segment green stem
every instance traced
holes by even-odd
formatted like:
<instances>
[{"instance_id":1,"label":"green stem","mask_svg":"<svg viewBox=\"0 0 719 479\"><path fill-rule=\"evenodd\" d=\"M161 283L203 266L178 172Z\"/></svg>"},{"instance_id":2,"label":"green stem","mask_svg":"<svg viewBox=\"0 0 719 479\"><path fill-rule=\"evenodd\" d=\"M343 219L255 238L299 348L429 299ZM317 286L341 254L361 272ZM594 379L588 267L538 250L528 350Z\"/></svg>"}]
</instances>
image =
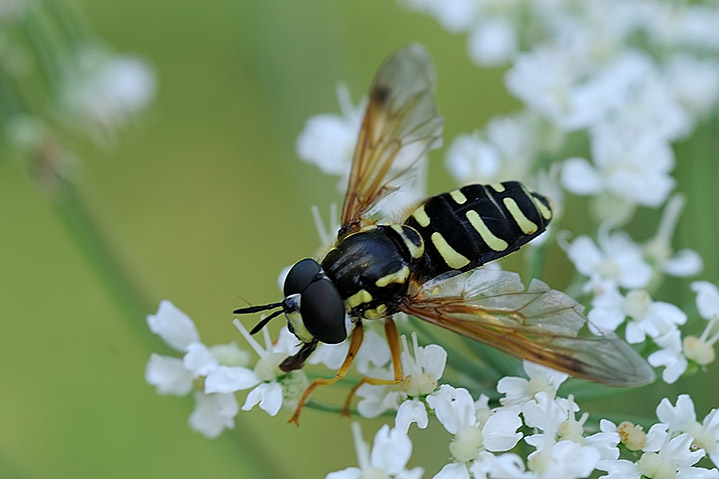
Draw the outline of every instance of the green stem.
<instances>
[{"instance_id":1,"label":"green stem","mask_svg":"<svg viewBox=\"0 0 719 479\"><path fill-rule=\"evenodd\" d=\"M332 413L340 415L344 409L342 406L337 406L324 403L311 399L304 406L318 411ZM376 417L394 417L396 414L396 410L387 410ZM361 416L356 408L350 408L349 411L352 416Z\"/></svg>"}]
</instances>

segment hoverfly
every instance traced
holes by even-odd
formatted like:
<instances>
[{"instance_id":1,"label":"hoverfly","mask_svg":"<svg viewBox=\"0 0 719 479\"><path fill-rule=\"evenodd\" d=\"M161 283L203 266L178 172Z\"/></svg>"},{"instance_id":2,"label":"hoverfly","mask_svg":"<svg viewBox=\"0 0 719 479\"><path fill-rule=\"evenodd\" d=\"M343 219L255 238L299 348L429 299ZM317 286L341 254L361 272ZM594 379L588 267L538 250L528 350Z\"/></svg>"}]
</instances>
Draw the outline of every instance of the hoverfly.
<instances>
[{"instance_id":1,"label":"hoverfly","mask_svg":"<svg viewBox=\"0 0 719 479\"><path fill-rule=\"evenodd\" d=\"M363 378L359 384L395 384L402 381L399 335L392 316L400 311L516 356L588 380L616 386L639 386L653 381L653 369L632 349L612 333L580 336L580 330L588 325L581 306L565 295L535 280L526 291L517 279L501 275L478 281L474 270L485 263L507 255L542 233L553 216L549 200L516 181L487 185L470 185L424 200L401 222L383 224L370 218L379 201L397 189L415 170L421 157L431 148L440 145L443 123L434 101L435 72L427 51L419 44L411 44L392 55L381 67L374 80L353 159L336 242L321 261L310 258L300 260L290 269L284 284L284 300L275 303L238 309L233 312L243 314L277 309L254 327L253 335L273 318L284 312L290 329L302 344L298 352L284 360L279 367L285 372L300 369L319 343L337 344L350 337L349 352L333 379L316 379L302 395L290 422L298 424L300 411L314 388L333 383L345 377L363 341L363 321L382 320L392 357L394 380Z\"/></svg>"}]
</instances>

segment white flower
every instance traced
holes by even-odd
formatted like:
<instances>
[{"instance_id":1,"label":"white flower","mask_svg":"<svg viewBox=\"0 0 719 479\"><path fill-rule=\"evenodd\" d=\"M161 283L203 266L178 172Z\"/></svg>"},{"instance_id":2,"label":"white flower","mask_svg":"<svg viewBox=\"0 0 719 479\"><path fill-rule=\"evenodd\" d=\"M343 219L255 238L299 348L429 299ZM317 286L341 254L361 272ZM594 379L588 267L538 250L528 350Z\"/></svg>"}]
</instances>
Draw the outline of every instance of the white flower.
<instances>
[{"instance_id":1,"label":"white flower","mask_svg":"<svg viewBox=\"0 0 719 479\"><path fill-rule=\"evenodd\" d=\"M596 467L602 470L607 470L610 464L617 460L620 454L618 446L620 438L615 426L612 422L605 419L600 419L600 431L590 436L584 438L584 442L588 445L595 447L599 451L601 459Z\"/></svg>"},{"instance_id":2,"label":"white flower","mask_svg":"<svg viewBox=\"0 0 719 479\"><path fill-rule=\"evenodd\" d=\"M159 306L157 313L153 315L148 315L147 320L148 325L151 331L159 336L170 346L174 349L181 352L185 352L190 344L196 343L200 341L199 334L193 321L183 312L176 307L168 300L162 300Z\"/></svg>"},{"instance_id":3,"label":"white flower","mask_svg":"<svg viewBox=\"0 0 719 479\"><path fill-rule=\"evenodd\" d=\"M547 394L550 399L554 398L559 387L568 377L566 373L555 371L550 368L533 363L525 360L523 364L524 369L529 379L514 377L505 377L499 380L497 387L498 392L505 395L500 401L503 406L509 406L522 405L527 402L535 399L538 393L543 392Z\"/></svg>"},{"instance_id":4,"label":"white flower","mask_svg":"<svg viewBox=\"0 0 719 479\"><path fill-rule=\"evenodd\" d=\"M193 388L193 372L185 368L182 359L163 356L153 353L146 366L145 375L146 382L155 386L158 394L167 394L183 396L189 393Z\"/></svg>"},{"instance_id":5,"label":"white flower","mask_svg":"<svg viewBox=\"0 0 719 479\"><path fill-rule=\"evenodd\" d=\"M448 170L457 182L466 183L478 182L483 183L494 182L498 178L501 166L501 158L493 145L481 139L478 134L465 134L457 136L447 151L445 160Z\"/></svg>"},{"instance_id":6,"label":"white flower","mask_svg":"<svg viewBox=\"0 0 719 479\"><path fill-rule=\"evenodd\" d=\"M646 335L655 338L677 329L677 325L684 324L687 318L685 313L675 305L665 302L653 301L647 292L643 290L633 290L627 293L622 305L624 313L632 319L627 325L626 334L626 340L630 343L638 343L644 341Z\"/></svg>"},{"instance_id":7,"label":"white flower","mask_svg":"<svg viewBox=\"0 0 719 479\"><path fill-rule=\"evenodd\" d=\"M505 81L507 89L525 103L528 108L546 117L559 127L567 131L571 131L589 126L601 116L610 100L606 94L599 95L600 91L589 84L581 85L588 65L581 58L568 55L566 49L543 45L528 53L523 53L518 56L515 63L505 76Z\"/></svg>"},{"instance_id":8,"label":"white flower","mask_svg":"<svg viewBox=\"0 0 719 479\"><path fill-rule=\"evenodd\" d=\"M438 382L442 375L447 361L447 352L440 346L431 344L424 347L418 346L417 335L414 331L412 337L413 346L411 355L405 335L401 337L403 349L401 356L404 379L399 386L408 398L399 405L395 421L396 428L407 432L411 423L416 423L420 429L426 428L428 424L427 410L424 399L435 392L438 387Z\"/></svg>"},{"instance_id":9,"label":"white flower","mask_svg":"<svg viewBox=\"0 0 719 479\"><path fill-rule=\"evenodd\" d=\"M693 401L689 395L683 394L678 397L674 407L667 398L662 399L656 410L657 418L668 426L670 433L689 433L693 439L692 449L701 448L710 456L715 465L719 465L719 414L717 409L713 409L704 419L702 423L697 422Z\"/></svg>"},{"instance_id":10,"label":"white flower","mask_svg":"<svg viewBox=\"0 0 719 479\"><path fill-rule=\"evenodd\" d=\"M237 401L232 393L238 389L225 389L217 388L208 392L204 388L213 375L221 373L239 375L247 369L242 367L248 360L247 353L241 350L233 343L208 347L200 342L199 335L193 321L168 301L163 300L156 315L148 315L147 321L151 330L162 337L166 343L181 352L185 353L182 359L152 354L146 366L145 377L148 383L155 386L159 394L168 394L183 396L195 389L196 407L189 419L190 427L210 438L217 437L224 428L233 428L234 418L238 411Z\"/></svg>"},{"instance_id":11,"label":"white flower","mask_svg":"<svg viewBox=\"0 0 719 479\"><path fill-rule=\"evenodd\" d=\"M531 112L524 111L518 114L496 117L491 119L483 133L461 134L454 139L445 156L445 165L458 184L481 183L493 183L510 180L529 181L532 164L538 155L540 148L553 148L553 129Z\"/></svg>"},{"instance_id":12,"label":"white flower","mask_svg":"<svg viewBox=\"0 0 719 479\"><path fill-rule=\"evenodd\" d=\"M616 284L610 281L600 281L595 286L595 294L592 300L592 308L587 315L590 330L596 334L602 330L614 331L626 318L626 314L623 309L624 298L620 292Z\"/></svg>"},{"instance_id":13,"label":"white flower","mask_svg":"<svg viewBox=\"0 0 719 479\"><path fill-rule=\"evenodd\" d=\"M479 2L474 0L402 0L407 7L424 12L436 18L442 27L451 32L457 33L468 29L479 11Z\"/></svg>"},{"instance_id":14,"label":"white flower","mask_svg":"<svg viewBox=\"0 0 719 479\"><path fill-rule=\"evenodd\" d=\"M591 446L584 446L572 441L566 440L555 442L545 436L546 440L538 446L536 451L528 455L528 465L530 470L535 472L539 478L550 479L574 479L588 477L600 461L600 455L597 449Z\"/></svg>"},{"instance_id":15,"label":"white flower","mask_svg":"<svg viewBox=\"0 0 719 479\"><path fill-rule=\"evenodd\" d=\"M703 266L702 259L696 251L689 249L683 249L674 254L672 253L671 240L677 225L680 214L684 206L685 200L682 194L674 194L666 204L657 232L654 237L644 244L644 249L646 257L655 264L657 268L670 275L682 277L694 275L700 271Z\"/></svg>"},{"instance_id":16,"label":"white flower","mask_svg":"<svg viewBox=\"0 0 719 479\"><path fill-rule=\"evenodd\" d=\"M716 357L714 346L719 340L719 296L719 291L716 286L708 282L702 281L692 283L690 288L697 293L696 302L697 308L701 317L708 320L707 324L699 337L691 335L687 336L683 339L683 347L685 356L700 365L705 366L713 362Z\"/></svg>"},{"instance_id":17,"label":"white flower","mask_svg":"<svg viewBox=\"0 0 719 479\"><path fill-rule=\"evenodd\" d=\"M647 360L652 366L657 367L663 366L665 368L662 373L663 380L668 384L672 384L686 371L688 364L686 357L682 354L682 344L679 330L673 329L660 336L653 338L655 342L661 349L649 355Z\"/></svg>"},{"instance_id":18,"label":"white flower","mask_svg":"<svg viewBox=\"0 0 719 479\"><path fill-rule=\"evenodd\" d=\"M484 479L491 478L502 479L506 478L519 479L536 479L537 475L531 471L527 471L524 463L520 457L515 454L510 453L499 455L495 455L487 451L481 451L470 466L469 471L475 479ZM461 465L460 463L453 463L454 466ZM436 475L434 479L438 479Z\"/></svg>"},{"instance_id":19,"label":"white flower","mask_svg":"<svg viewBox=\"0 0 719 479\"><path fill-rule=\"evenodd\" d=\"M239 407L234 394L205 394L196 390L194 394L196 403L196 407L190 416L188 422L191 428L209 438L214 438L220 435L225 428L231 429L234 428L234 417L238 414Z\"/></svg>"},{"instance_id":20,"label":"white flower","mask_svg":"<svg viewBox=\"0 0 719 479\"><path fill-rule=\"evenodd\" d=\"M685 433L673 438L669 434L667 425L661 423L653 425L647 436L647 444L644 448L644 453L636 463L637 468L641 474L648 477L692 477L691 473L701 473L700 469L691 467L705 455L703 450L692 451L690 447L692 443L692 437Z\"/></svg>"},{"instance_id":21,"label":"white flower","mask_svg":"<svg viewBox=\"0 0 719 479\"><path fill-rule=\"evenodd\" d=\"M416 423L422 429L426 428L428 424L427 407L424 399L435 392L445 367L447 354L445 350L437 345L419 346L416 333L412 333L413 347L410 351L405 335L401 337L402 344L401 360L404 380L396 385L376 385L364 384L357 391L357 395L362 398L358 404L358 410L364 417L375 417L387 410L396 409L395 427L406 433L412 423ZM393 374L392 370L386 368L373 371L370 377L382 379L392 379ZM383 341L386 349L386 341Z\"/></svg>"},{"instance_id":22,"label":"white flower","mask_svg":"<svg viewBox=\"0 0 719 479\"><path fill-rule=\"evenodd\" d=\"M517 430L522 424L516 410L499 410L493 413L480 405L476 404L467 390L446 385L442 385L437 393L430 395L427 399L429 406L434 409L437 418L447 431L454 435L453 441L450 445L450 451L457 462L464 463L470 462L483 450L494 451L505 451L514 447L522 436Z\"/></svg>"},{"instance_id":23,"label":"white flower","mask_svg":"<svg viewBox=\"0 0 719 479\"><path fill-rule=\"evenodd\" d=\"M540 392L535 395L535 400L526 402L521 409L525 424L531 427L541 430L545 434L536 434L525 439L530 445L539 441L535 440L529 438L533 437L540 437L547 434L553 438L558 435L560 426L566 422L571 414L578 410L577 405L572 401L562 398L553 398L544 392Z\"/></svg>"},{"instance_id":24,"label":"white flower","mask_svg":"<svg viewBox=\"0 0 719 479\"><path fill-rule=\"evenodd\" d=\"M325 173L345 178L349 175L351 161L359 132L365 108L365 100L356 107L353 106L346 85L340 84L337 88L337 94L341 110L341 115L333 114L323 114L314 116L309 119L297 139L296 148L301 160L314 164Z\"/></svg>"},{"instance_id":25,"label":"white flower","mask_svg":"<svg viewBox=\"0 0 719 479\"><path fill-rule=\"evenodd\" d=\"M518 40L515 26L505 19L499 18L485 18L472 30L467 39L467 46L470 59L480 66L495 66L504 64L508 62L517 54L518 48Z\"/></svg>"},{"instance_id":26,"label":"white flower","mask_svg":"<svg viewBox=\"0 0 719 479\"><path fill-rule=\"evenodd\" d=\"M109 55L105 52L93 50L79 52L77 59L78 68L70 72L61 93L63 103L70 114L87 123L110 129L125 122L133 115L145 108L153 98L156 86L153 72L144 60L133 56Z\"/></svg>"},{"instance_id":27,"label":"white flower","mask_svg":"<svg viewBox=\"0 0 719 479\"><path fill-rule=\"evenodd\" d=\"M639 245L633 242L626 233L619 231L611 234L607 234L600 230L599 239L599 247L587 236L583 235L578 237L571 243L566 243L562 245L570 259L580 273L591 278L585 285L585 290L592 289L608 283L626 288L641 288L647 285L653 273L651 266L644 260L642 250Z\"/></svg>"},{"instance_id":28,"label":"white flower","mask_svg":"<svg viewBox=\"0 0 719 479\"><path fill-rule=\"evenodd\" d=\"M232 322L260 357L253 370L245 368L230 368L220 367L209 373L205 382L205 392L209 393L218 392L232 392L247 389L254 387L245 400L242 410L250 410L256 405L272 416L278 413L283 404L287 407L293 407L308 384L306 376L302 371L293 371L289 373L280 370L279 365L287 357L297 352L298 346L296 338L284 326L280 331L277 341L273 343L266 328L262 329L265 344L264 348L253 338L239 320L236 319Z\"/></svg>"},{"instance_id":29,"label":"white flower","mask_svg":"<svg viewBox=\"0 0 719 479\"><path fill-rule=\"evenodd\" d=\"M674 165L673 153L667 141L656 135L648 134L637 136L630 136L614 125L608 123L592 130L591 141L593 165L583 158L571 158L564 163L562 174L563 185L571 192L583 195L595 195L605 192L616 196L631 205L639 205L658 207L666 198L675 185L675 180L669 175Z\"/></svg>"},{"instance_id":30,"label":"white flower","mask_svg":"<svg viewBox=\"0 0 719 479\"><path fill-rule=\"evenodd\" d=\"M705 319L710 320L719 318L719 288L714 284L704 281L696 281L691 284L691 289L697 294L696 299L697 308L701 317Z\"/></svg>"},{"instance_id":31,"label":"white flower","mask_svg":"<svg viewBox=\"0 0 719 479\"><path fill-rule=\"evenodd\" d=\"M417 479L422 476L423 470L418 467L408 470L406 466L412 451L412 444L407 435L396 429L391 429L386 425L382 426L375 436L373 445L370 453L368 446L363 440L359 424L355 422L352 426L352 431L359 464L359 468L353 467L330 473L326 477L326 479L368 479L372 478Z\"/></svg>"}]
</instances>

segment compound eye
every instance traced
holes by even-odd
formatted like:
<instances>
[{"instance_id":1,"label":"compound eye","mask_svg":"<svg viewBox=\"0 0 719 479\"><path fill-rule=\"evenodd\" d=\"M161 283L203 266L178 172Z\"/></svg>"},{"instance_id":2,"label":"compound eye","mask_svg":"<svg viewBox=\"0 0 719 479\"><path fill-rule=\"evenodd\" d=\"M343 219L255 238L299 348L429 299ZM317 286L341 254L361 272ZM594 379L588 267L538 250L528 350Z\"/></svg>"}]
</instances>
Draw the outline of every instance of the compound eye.
<instances>
[{"instance_id":1,"label":"compound eye","mask_svg":"<svg viewBox=\"0 0 719 479\"><path fill-rule=\"evenodd\" d=\"M289 296L293 294L302 293L304 289L308 286L320 271L320 265L313 259L306 258L296 263L290 270L285 280L284 287L284 293L285 297Z\"/></svg>"},{"instance_id":2,"label":"compound eye","mask_svg":"<svg viewBox=\"0 0 719 479\"><path fill-rule=\"evenodd\" d=\"M314 282L305 288L301 296L300 310L304 325L311 335L323 343L336 344L346 340L347 332L345 328L345 309L341 296L332 282L326 279L322 279Z\"/></svg>"}]
</instances>

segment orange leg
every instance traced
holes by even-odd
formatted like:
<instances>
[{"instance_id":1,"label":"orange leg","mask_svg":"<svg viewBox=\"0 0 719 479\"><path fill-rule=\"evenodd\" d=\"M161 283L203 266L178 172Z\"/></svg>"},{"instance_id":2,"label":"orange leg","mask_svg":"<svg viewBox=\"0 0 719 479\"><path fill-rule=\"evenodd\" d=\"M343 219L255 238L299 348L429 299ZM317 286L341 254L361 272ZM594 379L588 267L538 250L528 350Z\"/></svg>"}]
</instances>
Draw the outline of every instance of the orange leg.
<instances>
[{"instance_id":1,"label":"orange leg","mask_svg":"<svg viewBox=\"0 0 719 479\"><path fill-rule=\"evenodd\" d=\"M345 400L342 416L350 416L350 407L351 401L359 387L364 384L381 385L391 385L401 383L404 379L401 363L401 352L399 334L396 326L391 316L384 320L385 333L391 355L394 374L394 379L390 380L367 377L363 377L352 389Z\"/></svg>"},{"instance_id":2,"label":"orange leg","mask_svg":"<svg viewBox=\"0 0 719 479\"><path fill-rule=\"evenodd\" d=\"M314 380L304 392L300 399L292 417L290 418L289 422L299 427L299 417L302 409L307 400L314 389L319 386L330 385L344 378L355 358L363 340L363 328L361 323L357 323L351 333L349 349L346 357L341 367L337 372L335 377L327 379L321 378Z\"/></svg>"}]
</instances>

